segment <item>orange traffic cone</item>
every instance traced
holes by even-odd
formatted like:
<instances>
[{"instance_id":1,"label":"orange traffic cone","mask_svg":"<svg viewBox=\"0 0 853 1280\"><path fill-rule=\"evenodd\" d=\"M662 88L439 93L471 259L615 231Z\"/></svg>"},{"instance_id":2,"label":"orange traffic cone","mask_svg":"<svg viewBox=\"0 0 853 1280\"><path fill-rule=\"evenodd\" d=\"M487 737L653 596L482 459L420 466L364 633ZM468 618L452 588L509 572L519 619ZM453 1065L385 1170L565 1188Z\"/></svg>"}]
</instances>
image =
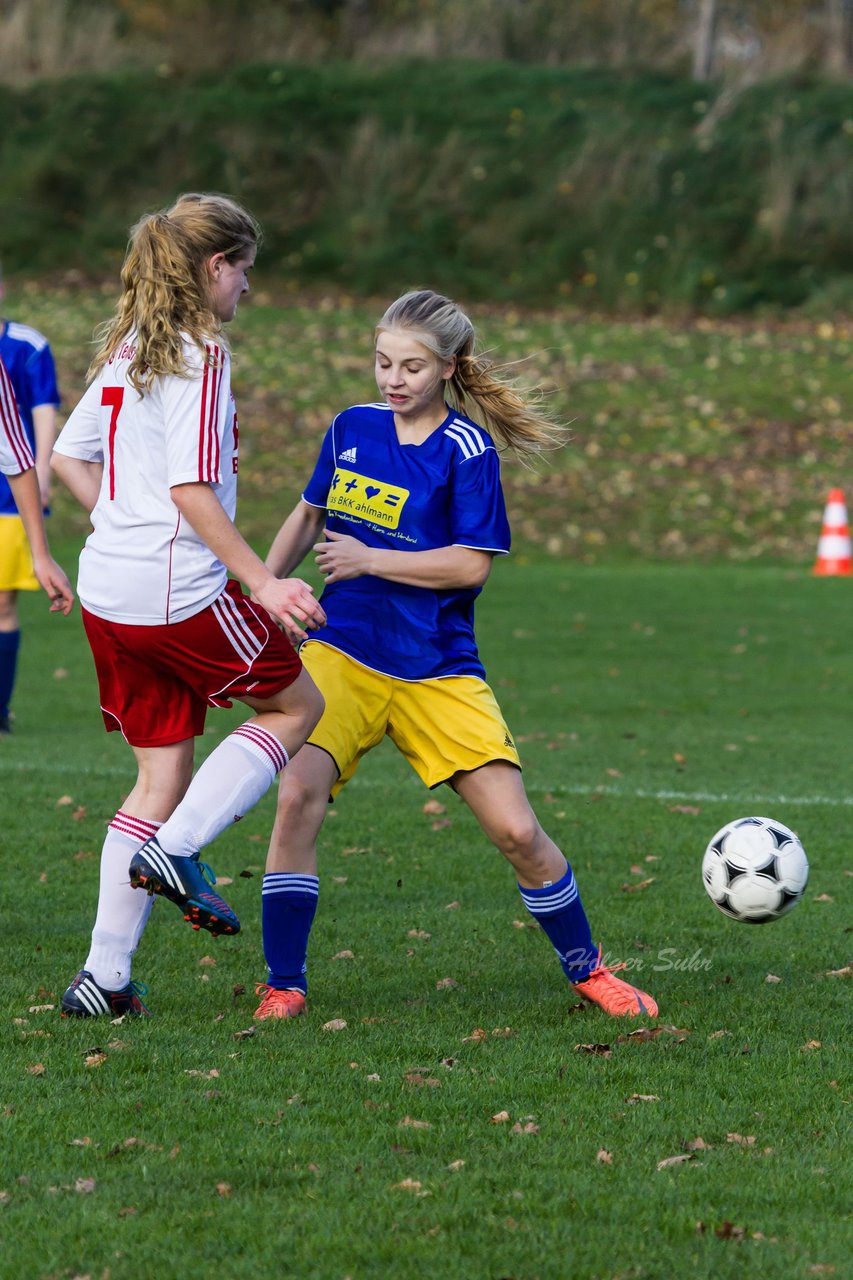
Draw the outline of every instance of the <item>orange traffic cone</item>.
<instances>
[{"instance_id":1,"label":"orange traffic cone","mask_svg":"<svg viewBox=\"0 0 853 1280\"><path fill-rule=\"evenodd\" d=\"M822 527L813 574L823 576L840 576L853 574L853 554L844 495L841 489L837 488L830 491L825 509Z\"/></svg>"}]
</instances>

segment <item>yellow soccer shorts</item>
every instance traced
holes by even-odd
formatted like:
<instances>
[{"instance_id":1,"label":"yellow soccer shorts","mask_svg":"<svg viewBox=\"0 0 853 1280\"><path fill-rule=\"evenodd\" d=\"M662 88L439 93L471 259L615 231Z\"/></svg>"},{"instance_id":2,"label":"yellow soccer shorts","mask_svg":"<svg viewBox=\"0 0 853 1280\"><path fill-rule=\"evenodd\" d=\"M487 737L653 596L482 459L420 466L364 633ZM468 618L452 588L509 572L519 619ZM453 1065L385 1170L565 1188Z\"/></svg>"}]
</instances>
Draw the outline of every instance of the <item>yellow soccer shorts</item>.
<instances>
[{"instance_id":1,"label":"yellow soccer shorts","mask_svg":"<svg viewBox=\"0 0 853 1280\"><path fill-rule=\"evenodd\" d=\"M0 590L6 591L21 590L39 590L39 584L33 572L32 558L21 518L16 515L2 515L0 519Z\"/></svg>"},{"instance_id":2,"label":"yellow soccer shorts","mask_svg":"<svg viewBox=\"0 0 853 1280\"><path fill-rule=\"evenodd\" d=\"M456 773L472 771L498 759L520 767L519 756L491 688L482 680L467 675L408 682L374 671L323 642L309 641L300 648L300 657L326 700L326 709L307 742L326 751L335 760L340 776L332 791L333 798L353 776L362 757L387 735L429 789L450 781Z\"/></svg>"}]
</instances>

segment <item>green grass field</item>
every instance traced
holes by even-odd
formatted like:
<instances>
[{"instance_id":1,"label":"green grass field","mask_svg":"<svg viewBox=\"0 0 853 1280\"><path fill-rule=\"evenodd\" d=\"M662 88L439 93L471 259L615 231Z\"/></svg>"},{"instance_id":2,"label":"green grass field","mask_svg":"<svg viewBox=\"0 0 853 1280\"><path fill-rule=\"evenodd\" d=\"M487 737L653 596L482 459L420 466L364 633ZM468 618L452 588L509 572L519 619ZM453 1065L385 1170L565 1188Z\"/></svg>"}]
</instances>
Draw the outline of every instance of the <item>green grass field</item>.
<instances>
[{"instance_id":1,"label":"green grass field","mask_svg":"<svg viewBox=\"0 0 853 1280\"><path fill-rule=\"evenodd\" d=\"M481 607L482 651L522 750L530 793L547 827L571 857L595 931L612 958L626 960L660 1002L659 1033L647 1041L571 997L546 939L528 926L510 874L451 794L426 794L391 747L373 753L323 830L321 901L310 954L310 1017L252 1032L253 982L263 978L259 890L272 797L217 843L212 859L245 926L234 941L192 933L169 903L158 903L136 961L156 1017L145 1023L61 1022L55 1004L88 948L102 830L131 783L128 748L100 731L92 673L78 618L63 623L29 597L16 729L0 755L6 814L4 913L6 960L2 1085L4 1277L203 1277L213 1265L229 1276L558 1278L845 1274L849 1114L849 817L853 796L843 762L853 675L851 586L792 570L751 567L581 567L498 565ZM698 874L705 842L725 820L765 812L798 829L812 861L807 896L792 914L769 926L741 926L721 916L706 897ZM211 720L213 741L231 720L225 712Z\"/></svg>"},{"instance_id":2,"label":"green grass field","mask_svg":"<svg viewBox=\"0 0 853 1280\"><path fill-rule=\"evenodd\" d=\"M5 972L0 1070L2 1280L189 1280L208 1275L367 1280L667 1280L672 1277L849 1275L850 946L848 833L853 794L846 762L853 674L851 581L811 576L825 490L844 481L849 428L842 402L851 358L838 327L689 327L490 312L481 322L501 357L535 351L534 372L575 423L575 443L539 481L506 469L518 550L496 566L479 607L481 648L491 680L523 752L528 789L544 824L570 857L597 937L661 1003L654 1035L646 1038L575 1000L543 935L529 926L510 872L451 793L426 793L391 747L373 752L331 813L321 839L321 900L310 953L310 1016L252 1033L253 984L263 979L259 888L274 800L271 795L209 852L245 927L233 940L193 933L170 904L158 902L135 963L155 1017L145 1022L62 1022L57 1001L88 951L103 830L133 783L129 748L103 731L81 620L49 617L44 599L27 595L14 736L0 743ZM370 393L369 326L378 304L257 298L235 333L242 455L241 521L262 550L299 489L330 412ZM769 926L738 926L715 910L699 880L703 849L724 821L763 812L798 829L811 861L811 883L795 912ZM53 334L68 403L81 390L86 338L106 299L35 291L8 308ZM59 496L52 525L56 554L72 567L84 525ZM199 759L241 715L212 714Z\"/></svg>"}]
</instances>

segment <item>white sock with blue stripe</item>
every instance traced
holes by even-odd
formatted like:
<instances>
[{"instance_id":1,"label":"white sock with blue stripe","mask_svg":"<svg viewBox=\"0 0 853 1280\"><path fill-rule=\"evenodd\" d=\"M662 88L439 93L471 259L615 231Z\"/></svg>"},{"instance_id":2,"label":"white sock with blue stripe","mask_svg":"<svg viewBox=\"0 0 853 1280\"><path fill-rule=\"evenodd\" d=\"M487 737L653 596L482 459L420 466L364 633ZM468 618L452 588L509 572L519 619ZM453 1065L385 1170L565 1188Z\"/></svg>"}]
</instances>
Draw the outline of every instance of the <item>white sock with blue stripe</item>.
<instances>
[{"instance_id":1,"label":"white sock with blue stripe","mask_svg":"<svg viewBox=\"0 0 853 1280\"><path fill-rule=\"evenodd\" d=\"M596 965L598 951L593 944L589 925L571 868L567 866L566 874L557 882L539 889L531 889L518 886L524 904L551 942L557 954L564 972L572 984L583 981Z\"/></svg>"}]
</instances>

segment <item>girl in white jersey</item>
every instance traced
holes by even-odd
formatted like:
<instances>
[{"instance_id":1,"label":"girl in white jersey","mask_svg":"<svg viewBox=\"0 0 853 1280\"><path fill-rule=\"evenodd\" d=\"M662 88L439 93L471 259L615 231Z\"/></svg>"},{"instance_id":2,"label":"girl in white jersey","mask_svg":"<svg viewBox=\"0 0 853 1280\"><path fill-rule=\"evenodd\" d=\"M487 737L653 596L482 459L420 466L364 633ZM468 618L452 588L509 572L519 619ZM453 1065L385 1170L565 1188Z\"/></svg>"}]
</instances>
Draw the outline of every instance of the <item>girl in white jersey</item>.
<instances>
[{"instance_id":1,"label":"girl in white jersey","mask_svg":"<svg viewBox=\"0 0 853 1280\"><path fill-rule=\"evenodd\" d=\"M316 841L329 801L353 775L362 756L388 735L429 788L446 782L458 793L515 872L521 898L556 950L563 972L577 993L614 1016L657 1015L652 997L616 976L593 941L573 873L561 851L540 825L525 794L518 754L476 653L473 601L488 578L493 557L510 549L495 440L527 459L562 440L562 430L474 353L474 326L455 303L427 289L404 295L388 309L376 328L375 377L384 403L354 406L338 415L326 435L317 464L300 502L281 528L266 561L275 572L291 572L311 549L327 584L321 599L327 614L326 628L300 652L328 702L323 717L281 781L278 808L263 885L263 934L268 973L256 1019L293 1017L306 1009L306 948L318 897Z\"/></svg>"},{"instance_id":2,"label":"girl in white jersey","mask_svg":"<svg viewBox=\"0 0 853 1280\"><path fill-rule=\"evenodd\" d=\"M274 577L234 526L239 429L230 384L230 354L221 327L233 318L255 257L260 229L245 209L223 196L186 194L167 211L146 216L133 228L122 273L122 292L90 370L90 385L66 424L54 452L53 467L91 516L93 529L80 557L78 589L99 683L101 709L107 731L120 730L137 758L137 782L110 824L102 851L98 908L88 958L61 1000L63 1015L148 1014L131 977L131 962L156 893L175 901L193 927L232 935L241 927L235 914L211 886L215 881L198 852L259 800L316 723L324 701L279 627L302 639L325 620L308 584ZM221 743L192 778L194 738L203 731L207 706L230 706L236 697L255 714Z\"/></svg>"}]
</instances>

